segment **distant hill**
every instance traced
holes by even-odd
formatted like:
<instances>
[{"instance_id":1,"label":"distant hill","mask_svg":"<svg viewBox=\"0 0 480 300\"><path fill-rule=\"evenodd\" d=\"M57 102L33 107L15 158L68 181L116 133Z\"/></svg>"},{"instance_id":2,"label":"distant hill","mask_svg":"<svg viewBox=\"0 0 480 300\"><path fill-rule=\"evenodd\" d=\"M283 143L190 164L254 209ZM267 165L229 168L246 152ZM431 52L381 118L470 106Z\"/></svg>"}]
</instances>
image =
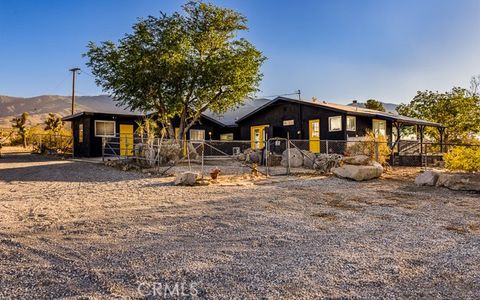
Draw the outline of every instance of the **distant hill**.
<instances>
[{"instance_id":1,"label":"distant hill","mask_svg":"<svg viewBox=\"0 0 480 300\"><path fill-rule=\"evenodd\" d=\"M398 113L396 110L396 109L398 105L393 103L389 103L381 102L383 105L386 111L387 112L395 114L399 114ZM353 103L353 102L346 105L350 106L365 107L365 103L361 102Z\"/></svg>"},{"instance_id":2,"label":"distant hill","mask_svg":"<svg viewBox=\"0 0 480 300\"><path fill-rule=\"evenodd\" d=\"M46 95L28 98L5 96L0 96L0 127L10 127L10 120L14 117L19 116L24 112L30 113L30 125L35 125L43 122L49 113L56 113L62 116L70 115L71 111L71 96ZM112 113L132 113L128 110L121 107L117 107L115 102L108 96L104 95L98 96L76 96L75 112L90 111Z\"/></svg>"}]
</instances>

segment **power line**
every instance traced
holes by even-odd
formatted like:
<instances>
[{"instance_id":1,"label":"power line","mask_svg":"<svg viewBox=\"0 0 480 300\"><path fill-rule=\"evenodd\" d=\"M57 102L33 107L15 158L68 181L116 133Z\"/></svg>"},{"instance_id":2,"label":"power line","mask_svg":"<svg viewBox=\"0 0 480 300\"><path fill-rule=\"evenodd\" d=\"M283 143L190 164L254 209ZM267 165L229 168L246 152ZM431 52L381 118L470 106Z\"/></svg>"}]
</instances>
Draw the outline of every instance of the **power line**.
<instances>
[{"instance_id":1,"label":"power line","mask_svg":"<svg viewBox=\"0 0 480 300\"><path fill-rule=\"evenodd\" d=\"M271 95L265 96L266 95L258 96L258 98L267 98L278 97L285 96L298 95L300 99L301 91L299 90L293 93L279 94L275 95Z\"/></svg>"},{"instance_id":2,"label":"power line","mask_svg":"<svg viewBox=\"0 0 480 300\"><path fill-rule=\"evenodd\" d=\"M84 70L81 70L79 74L86 74L86 75L95 79L95 76L94 76L88 72Z\"/></svg>"}]
</instances>

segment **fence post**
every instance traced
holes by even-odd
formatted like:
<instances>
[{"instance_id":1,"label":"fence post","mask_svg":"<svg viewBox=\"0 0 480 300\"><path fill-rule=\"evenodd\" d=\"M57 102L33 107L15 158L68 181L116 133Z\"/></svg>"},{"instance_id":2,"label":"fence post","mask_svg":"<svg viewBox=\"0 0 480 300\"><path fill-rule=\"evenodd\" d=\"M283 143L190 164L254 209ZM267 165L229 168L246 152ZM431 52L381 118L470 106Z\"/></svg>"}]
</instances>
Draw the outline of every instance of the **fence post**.
<instances>
[{"instance_id":1,"label":"fence post","mask_svg":"<svg viewBox=\"0 0 480 300\"><path fill-rule=\"evenodd\" d=\"M287 175L290 175L290 143L289 132L287 132Z\"/></svg>"},{"instance_id":2,"label":"fence post","mask_svg":"<svg viewBox=\"0 0 480 300\"><path fill-rule=\"evenodd\" d=\"M330 141L326 140L326 153L328 156L329 152L329 142Z\"/></svg>"},{"instance_id":3,"label":"fence post","mask_svg":"<svg viewBox=\"0 0 480 300\"><path fill-rule=\"evenodd\" d=\"M204 149L205 141L202 141L201 147L202 146L201 167L201 177L203 180L204 172Z\"/></svg>"},{"instance_id":4,"label":"fence post","mask_svg":"<svg viewBox=\"0 0 480 300\"><path fill-rule=\"evenodd\" d=\"M269 156L269 140L267 135L266 142L265 150L266 152L265 156L266 170L266 177L270 176L269 175L269 158L268 160Z\"/></svg>"},{"instance_id":5,"label":"fence post","mask_svg":"<svg viewBox=\"0 0 480 300\"><path fill-rule=\"evenodd\" d=\"M106 161L105 160L105 142L106 144L105 140L105 137L102 137L102 162Z\"/></svg>"},{"instance_id":6,"label":"fence post","mask_svg":"<svg viewBox=\"0 0 480 300\"><path fill-rule=\"evenodd\" d=\"M375 147L374 145L374 153L375 161L378 162L379 156L379 147L378 143L379 143L378 141L374 141L375 145L374 143Z\"/></svg>"},{"instance_id":7,"label":"fence post","mask_svg":"<svg viewBox=\"0 0 480 300\"><path fill-rule=\"evenodd\" d=\"M129 136L125 135L125 147L124 152L125 154L125 158L129 158L127 157L128 155L128 137Z\"/></svg>"}]
</instances>

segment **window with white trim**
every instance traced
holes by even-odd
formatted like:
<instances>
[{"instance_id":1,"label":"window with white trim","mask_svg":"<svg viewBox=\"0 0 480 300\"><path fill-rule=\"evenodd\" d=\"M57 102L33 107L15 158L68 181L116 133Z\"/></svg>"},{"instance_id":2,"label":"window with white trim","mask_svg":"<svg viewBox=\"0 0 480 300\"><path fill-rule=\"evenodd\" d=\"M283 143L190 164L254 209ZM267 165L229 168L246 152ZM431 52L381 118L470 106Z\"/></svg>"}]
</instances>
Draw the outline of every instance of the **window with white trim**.
<instances>
[{"instance_id":1,"label":"window with white trim","mask_svg":"<svg viewBox=\"0 0 480 300\"><path fill-rule=\"evenodd\" d=\"M96 138L97 137L114 137L116 136L115 121L111 121L95 120L94 129Z\"/></svg>"},{"instance_id":2,"label":"window with white trim","mask_svg":"<svg viewBox=\"0 0 480 300\"><path fill-rule=\"evenodd\" d=\"M234 134L232 133L228 133L224 134L221 134L220 136L220 140L230 141L234 139Z\"/></svg>"},{"instance_id":3,"label":"window with white trim","mask_svg":"<svg viewBox=\"0 0 480 300\"><path fill-rule=\"evenodd\" d=\"M340 116L335 116L333 117L329 117L329 130L330 132L341 131L342 129L342 117Z\"/></svg>"},{"instance_id":4,"label":"window with white trim","mask_svg":"<svg viewBox=\"0 0 480 300\"><path fill-rule=\"evenodd\" d=\"M190 136L190 140L197 141L204 141L205 139L205 130L191 129L189 131Z\"/></svg>"},{"instance_id":5,"label":"window with white trim","mask_svg":"<svg viewBox=\"0 0 480 300\"><path fill-rule=\"evenodd\" d=\"M347 116L347 118L346 127L347 131L356 131L356 117L354 116Z\"/></svg>"},{"instance_id":6,"label":"window with white trim","mask_svg":"<svg viewBox=\"0 0 480 300\"><path fill-rule=\"evenodd\" d=\"M79 128L78 139L79 143L83 143L84 137L84 130L82 122L80 125L79 123Z\"/></svg>"},{"instance_id":7,"label":"window with white trim","mask_svg":"<svg viewBox=\"0 0 480 300\"><path fill-rule=\"evenodd\" d=\"M372 128L373 132L375 136L386 136L386 121L384 120L373 119Z\"/></svg>"}]
</instances>

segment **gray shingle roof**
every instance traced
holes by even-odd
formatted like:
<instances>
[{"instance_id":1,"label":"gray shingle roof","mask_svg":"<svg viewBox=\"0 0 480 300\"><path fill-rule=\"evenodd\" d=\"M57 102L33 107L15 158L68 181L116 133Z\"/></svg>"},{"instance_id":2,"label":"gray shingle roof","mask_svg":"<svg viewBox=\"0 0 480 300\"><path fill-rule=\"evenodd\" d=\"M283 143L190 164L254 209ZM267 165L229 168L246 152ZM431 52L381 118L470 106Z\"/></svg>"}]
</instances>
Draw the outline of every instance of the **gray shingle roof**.
<instances>
[{"instance_id":1,"label":"gray shingle roof","mask_svg":"<svg viewBox=\"0 0 480 300\"><path fill-rule=\"evenodd\" d=\"M226 126L237 126L236 121L246 115L254 111L268 103L274 100L271 99L262 98L257 99L248 99L241 105L235 108L231 109L222 114L217 114L209 110L205 111L202 115Z\"/></svg>"},{"instance_id":2,"label":"gray shingle roof","mask_svg":"<svg viewBox=\"0 0 480 300\"><path fill-rule=\"evenodd\" d=\"M267 103L262 106L238 119L237 121L247 118L266 107L278 101L285 101L298 103L302 103L310 105L319 106L328 109L347 113L353 115L362 116L366 116L395 121L409 125L422 125L438 127L444 127L442 124L414 118L412 118L396 114L368 109L360 107L344 105L335 103L332 103L320 100L301 100L284 97L278 97L273 100Z\"/></svg>"}]
</instances>

